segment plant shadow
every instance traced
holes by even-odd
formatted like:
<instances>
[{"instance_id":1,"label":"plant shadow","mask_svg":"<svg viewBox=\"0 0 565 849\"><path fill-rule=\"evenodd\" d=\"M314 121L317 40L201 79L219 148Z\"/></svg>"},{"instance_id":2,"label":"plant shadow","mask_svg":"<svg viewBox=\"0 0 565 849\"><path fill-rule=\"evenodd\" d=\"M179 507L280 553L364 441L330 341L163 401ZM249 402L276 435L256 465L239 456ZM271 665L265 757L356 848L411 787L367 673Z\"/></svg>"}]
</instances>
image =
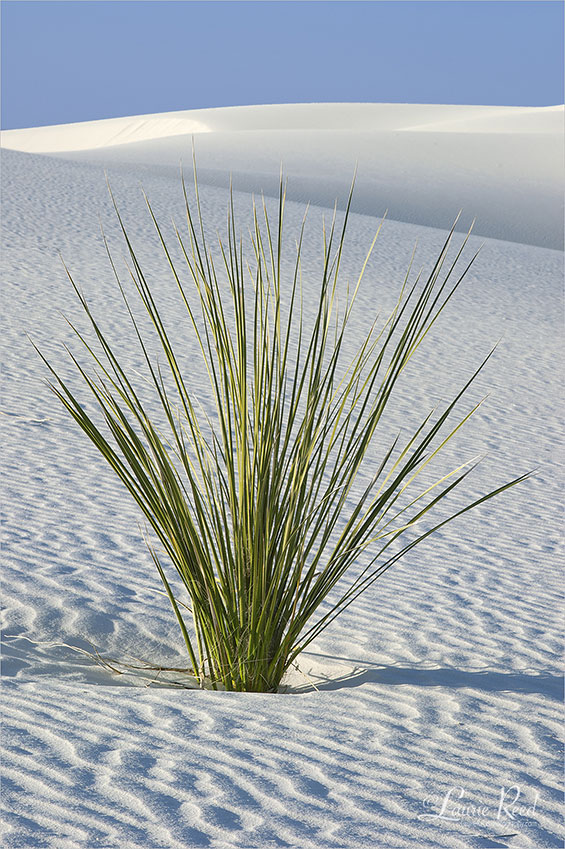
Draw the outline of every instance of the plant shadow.
<instances>
[{"instance_id":1,"label":"plant shadow","mask_svg":"<svg viewBox=\"0 0 565 849\"><path fill-rule=\"evenodd\" d=\"M564 676L543 672L532 674L517 672L501 672L487 669L464 670L452 667L426 668L411 666L384 666L380 665L368 666L362 661L340 658L340 662L351 664L353 668L350 672L338 677L325 676L314 682L317 691L329 691L355 687L367 684L378 684L390 686L405 685L423 687L445 687L451 689L473 689L488 692L507 692L540 694L552 699L563 701L564 695ZM312 692L313 686L305 683L303 687L296 688L294 692ZM317 655L321 658L328 659L327 655Z\"/></svg>"},{"instance_id":2,"label":"plant shadow","mask_svg":"<svg viewBox=\"0 0 565 849\"><path fill-rule=\"evenodd\" d=\"M304 655L313 659L314 670L302 674L302 684L296 682L281 687L278 692L299 695L323 691L334 691L366 685L437 687L453 689L471 689L487 692L507 692L540 694L548 698L564 701L564 676L544 672L529 674L517 672L501 672L485 669L464 670L451 667L423 668L419 666L400 666L368 665L365 661L308 652ZM149 666L129 666L125 661L99 662L102 658L97 654L80 647L62 643L46 644L37 643L22 635L13 635L9 642L3 642L1 656L1 678L69 677L86 684L124 686L138 685L196 689L197 685L179 670L168 670ZM348 667L345 674L335 674L335 662ZM84 647L92 645L83 640Z\"/></svg>"}]
</instances>

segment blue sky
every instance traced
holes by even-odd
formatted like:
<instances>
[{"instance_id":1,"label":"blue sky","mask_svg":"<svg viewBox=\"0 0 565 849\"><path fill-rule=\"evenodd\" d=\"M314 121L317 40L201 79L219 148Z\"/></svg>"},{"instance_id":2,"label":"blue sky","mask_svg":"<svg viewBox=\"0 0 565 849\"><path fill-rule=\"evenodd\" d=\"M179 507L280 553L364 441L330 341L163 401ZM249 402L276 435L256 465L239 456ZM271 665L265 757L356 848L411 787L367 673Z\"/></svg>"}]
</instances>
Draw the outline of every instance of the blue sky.
<instances>
[{"instance_id":1,"label":"blue sky","mask_svg":"<svg viewBox=\"0 0 565 849\"><path fill-rule=\"evenodd\" d=\"M2 125L5 129L174 110L244 104L328 101L443 103L518 105L552 105L563 102L563 2L536 0L415 0L329 2L325 0L274 2L159 0L71 0L67 2L2 0Z\"/></svg>"}]
</instances>

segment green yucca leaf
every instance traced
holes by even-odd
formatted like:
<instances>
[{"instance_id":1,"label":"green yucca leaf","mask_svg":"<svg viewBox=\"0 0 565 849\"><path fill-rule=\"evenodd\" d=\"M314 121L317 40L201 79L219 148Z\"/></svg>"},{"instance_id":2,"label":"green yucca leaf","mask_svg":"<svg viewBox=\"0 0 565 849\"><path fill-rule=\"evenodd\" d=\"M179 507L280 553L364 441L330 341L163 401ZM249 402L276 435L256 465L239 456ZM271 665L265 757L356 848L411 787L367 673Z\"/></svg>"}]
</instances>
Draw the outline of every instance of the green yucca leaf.
<instances>
[{"instance_id":1,"label":"green yucca leaf","mask_svg":"<svg viewBox=\"0 0 565 849\"><path fill-rule=\"evenodd\" d=\"M187 230L174 232L194 291L189 293L147 197L147 207L206 368L216 417L205 415L183 375L167 325L146 279L111 191L111 196L131 264L129 275L165 361L158 363L135 315L104 237L107 254L147 370L147 379L164 417L157 427L79 287L67 273L97 341L97 348L71 324L94 370L88 371L71 351L70 357L102 416L97 424L75 392L42 356L52 375L51 387L58 399L116 473L144 515L163 553L148 538L147 544L181 630L193 675L201 684L230 690L275 691L294 659L397 560L444 525L529 477L524 474L485 494L414 536L414 528L463 482L476 463L465 463L418 487L418 480L482 403L453 422L454 410L489 358L490 354L440 414L427 412L407 440L391 439L363 492L354 496L356 481L403 372L457 290L477 255L457 272L469 233L448 262L455 232L454 223L430 273L410 281L414 253L391 314L381 323L377 317L351 359L344 358L354 306L378 235L377 231L352 290L347 289L345 305L338 309L338 283L353 190L352 184L341 227L337 228L337 209L323 233L323 258L315 314L309 331L305 327L301 263L306 214L299 232L291 277L282 274L285 189L281 174L276 222L270 220L265 202L252 208L249 257L237 230L233 193L230 189L226 237L218 239L218 265L207 243L195 167L195 204L193 208L181 174ZM177 597L167 573L172 564L188 598ZM362 554L364 566L348 579ZM389 548L411 530L407 543Z\"/></svg>"}]
</instances>

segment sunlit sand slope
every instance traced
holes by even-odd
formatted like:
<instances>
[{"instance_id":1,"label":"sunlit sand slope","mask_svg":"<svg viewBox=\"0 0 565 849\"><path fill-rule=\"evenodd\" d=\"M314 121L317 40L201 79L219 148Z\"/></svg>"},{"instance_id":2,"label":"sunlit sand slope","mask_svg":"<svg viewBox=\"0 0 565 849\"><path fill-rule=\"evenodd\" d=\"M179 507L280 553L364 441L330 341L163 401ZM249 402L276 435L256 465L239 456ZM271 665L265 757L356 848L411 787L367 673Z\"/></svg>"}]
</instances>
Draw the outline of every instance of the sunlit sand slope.
<instances>
[{"instance_id":1,"label":"sunlit sand slope","mask_svg":"<svg viewBox=\"0 0 565 849\"><path fill-rule=\"evenodd\" d=\"M289 197L332 207L337 197L342 207L356 166L357 186L353 209L366 214L380 215L387 209L391 218L443 228L449 226L462 207L462 228L475 217L477 234L561 249L563 245L563 106L535 108L401 104L289 104L192 110L4 132L3 146L17 150L104 162L107 168L128 164L175 169L191 161L191 137L194 141L202 181L227 186L230 171L236 188L276 194L281 163L289 180Z\"/></svg>"}]
</instances>

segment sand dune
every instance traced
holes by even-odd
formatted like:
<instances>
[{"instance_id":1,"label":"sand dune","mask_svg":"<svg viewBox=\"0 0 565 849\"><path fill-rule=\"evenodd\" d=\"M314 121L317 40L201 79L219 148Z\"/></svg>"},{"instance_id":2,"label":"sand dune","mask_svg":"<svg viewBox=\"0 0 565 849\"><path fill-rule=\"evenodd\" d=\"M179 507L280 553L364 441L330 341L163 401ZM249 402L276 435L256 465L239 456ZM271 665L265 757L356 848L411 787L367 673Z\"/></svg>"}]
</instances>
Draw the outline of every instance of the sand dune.
<instances>
[{"instance_id":1,"label":"sand dune","mask_svg":"<svg viewBox=\"0 0 565 849\"><path fill-rule=\"evenodd\" d=\"M196 342L185 328L174 282L159 250L139 186L139 175L161 222L183 221L177 162L192 132L210 184L202 186L202 206L210 229L225 230L227 193L220 180L231 167L254 188L277 180L279 152L284 150L298 194L313 189L318 202L349 181L352 156L360 153L361 204L380 213L384 186L402 210L419 210L425 225L386 220L367 270L354 330L391 305L418 239L415 265L429 268L446 234L431 225L441 213L449 221L466 184L472 200L496 206L491 221L506 222L505 204L514 203L514 226L531 234L534 188L547 207L538 232L558 227L552 195L544 193L557 175L548 152L558 137L562 109L518 110L470 107L320 105L209 110L5 133L2 171L4 308L0 328L2 344L3 634L3 846L7 849L193 849L268 849L280 846L314 849L556 849L561 846L562 764L562 621L562 413L558 366L562 361L562 251L490 238L391 408L390 429L404 428L463 384L497 339L501 341L468 402L488 397L448 455L447 466L487 453L471 484L477 493L535 466L539 472L526 484L445 528L388 572L310 647L284 694L262 695L181 690L129 674L114 675L61 643L127 660L134 656L179 667L185 663L183 643L138 528L139 516L104 463L72 424L44 384L45 369L30 345L27 332L67 376L72 374L62 343L74 344L62 313L84 325L58 255L62 253L128 368L140 366L130 326L105 255L98 216L118 257L122 249L103 176L104 167L167 322L180 339L195 394L206 404L206 385L198 380ZM354 280L379 221L370 214L353 214L343 264L343 279ZM318 286L321 221L329 209L312 207L303 247L305 285ZM291 199L286 207L289 239L299 231L305 206ZM248 221L252 198L244 191L235 193L237 215ZM495 148L505 175L496 183ZM484 240L471 236L469 254ZM519 158L536 153L528 169ZM422 206L410 205L420 189Z\"/></svg>"},{"instance_id":2,"label":"sand dune","mask_svg":"<svg viewBox=\"0 0 565 849\"><path fill-rule=\"evenodd\" d=\"M231 173L237 189L276 194L281 161L289 181L289 198L325 205L344 204L356 165L358 172L354 211L380 216L387 209L393 219L443 228L448 227L462 208L461 229L476 217L476 234L560 249L563 245L563 106L535 108L393 104L294 104L204 109L3 132L2 141L4 148L104 163L106 167L141 166L178 169L180 161L191 162L191 139L193 135L202 181L227 186Z\"/></svg>"},{"instance_id":3,"label":"sand dune","mask_svg":"<svg viewBox=\"0 0 565 849\"><path fill-rule=\"evenodd\" d=\"M515 107L402 104L315 103L311 104L284 104L214 108L179 111L6 131L3 135L3 146L22 151L41 153L82 150L187 134L261 131L346 130L350 132L422 131L507 133L511 132L558 133L563 131L563 107Z\"/></svg>"}]
</instances>

